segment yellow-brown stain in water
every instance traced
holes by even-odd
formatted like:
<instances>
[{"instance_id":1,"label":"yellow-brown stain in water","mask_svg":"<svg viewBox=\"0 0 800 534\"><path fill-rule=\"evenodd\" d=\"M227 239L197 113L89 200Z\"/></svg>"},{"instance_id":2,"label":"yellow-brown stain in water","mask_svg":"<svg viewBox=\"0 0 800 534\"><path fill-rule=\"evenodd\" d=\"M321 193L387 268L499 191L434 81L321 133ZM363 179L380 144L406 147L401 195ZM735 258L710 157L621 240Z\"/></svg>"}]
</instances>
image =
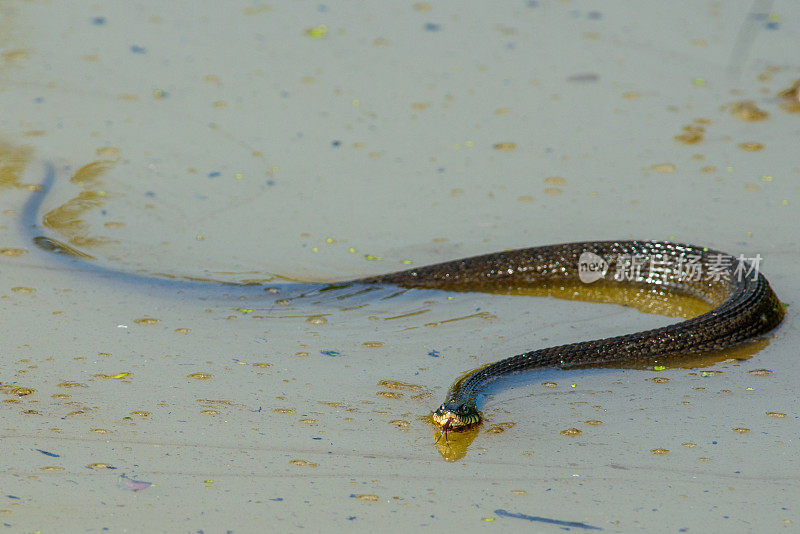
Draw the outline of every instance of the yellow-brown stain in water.
<instances>
[{"instance_id":1,"label":"yellow-brown stain in water","mask_svg":"<svg viewBox=\"0 0 800 534\"><path fill-rule=\"evenodd\" d=\"M377 385L384 388L389 389L403 390L412 391L417 391L423 389L420 385L406 383L398 381L392 380L380 380Z\"/></svg>"},{"instance_id":2,"label":"yellow-brown stain in water","mask_svg":"<svg viewBox=\"0 0 800 534\"><path fill-rule=\"evenodd\" d=\"M28 252L26 249L18 248L0 248L0 254L9 257L19 257Z\"/></svg>"},{"instance_id":3,"label":"yellow-brown stain in water","mask_svg":"<svg viewBox=\"0 0 800 534\"><path fill-rule=\"evenodd\" d=\"M91 463L85 466L90 469L97 470L114 469L114 467L110 464L102 462L94 462L96 463Z\"/></svg>"},{"instance_id":4,"label":"yellow-brown stain in water","mask_svg":"<svg viewBox=\"0 0 800 534\"><path fill-rule=\"evenodd\" d=\"M19 397L28 396L33 394L37 391L35 389L26 387L16 387L6 391L10 395Z\"/></svg>"},{"instance_id":5,"label":"yellow-brown stain in water","mask_svg":"<svg viewBox=\"0 0 800 534\"><path fill-rule=\"evenodd\" d=\"M90 163L78 169L70 179L71 183L83 189L76 196L48 212L43 217L42 221L44 226L54 231L67 240L70 245L77 247L92 247L113 241L104 237L93 237L88 234L89 226L84 219L87 213L104 206L108 196L107 192L101 189L103 176L108 172L115 162L107 159Z\"/></svg>"},{"instance_id":6,"label":"yellow-brown stain in water","mask_svg":"<svg viewBox=\"0 0 800 534\"><path fill-rule=\"evenodd\" d=\"M5 63L15 63L20 62L29 58L30 54L29 50L23 49L10 49L2 52L0 56Z\"/></svg>"},{"instance_id":7,"label":"yellow-brown stain in water","mask_svg":"<svg viewBox=\"0 0 800 534\"><path fill-rule=\"evenodd\" d=\"M704 140L705 132L705 127L697 124L690 124L682 127L683 133L674 136L674 141L687 145L692 145L700 143Z\"/></svg>"},{"instance_id":8,"label":"yellow-brown stain in water","mask_svg":"<svg viewBox=\"0 0 800 534\"><path fill-rule=\"evenodd\" d=\"M212 378L213 376L212 374L200 372L195 372L197 373L192 373L188 375L187 374L187 378L198 380L208 380Z\"/></svg>"},{"instance_id":9,"label":"yellow-brown stain in water","mask_svg":"<svg viewBox=\"0 0 800 534\"><path fill-rule=\"evenodd\" d=\"M35 190L37 186L21 183L21 177L25 169L29 163L32 152L30 148L24 147L18 147L6 142L0 141L0 190L7 189L22 189Z\"/></svg>"},{"instance_id":10,"label":"yellow-brown stain in water","mask_svg":"<svg viewBox=\"0 0 800 534\"><path fill-rule=\"evenodd\" d=\"M738 145L739 148L745 151L750 152L755 152L763 150L764 146L762 143L756 142L743 142Z\"/></svg>"},{"instance_id":11,"label":"yellow-brown stain in water","mask_svg":"<svg viewBox=\"0 0 800 534\"><path fill-rule=\"evenodd\" d=\"M499 423L493 424L486 429L487 433L495 434L499 434L504 432L514 427L517 423L509 422L503 422Z\"/></svg>"},{"instance_id":12,"label":"yellow-brown stain in water","mask_svg":"<svg viewBox=\"0 0 800 534\"><path fill-rule=\"evenodd\" d=\"M793 113L800 113L800 79L797 79L790 87L779 92L777 96L780 101L781 108L785 111Z\"/></svg>"},{"instance_id":13,"label":"yellow-brown stain in water","mask_svg":"<svg viewBox=\"0 0 800 534\"><path fill-rule=\"evenodd\" d=\"M729 105L729 112L742 121L753 122L766 120L769 116L768 112L760 109L753 100L743 100Z\"/></svg>"},{"instance_id":14,"label":"yellow-brown stain in water","mask_svg":"<svg viewBox=\"0 0 800 534\"><path fill-rule=\"evenodd\" d=\"M299 459L294 459L289 462L292 465L300 467L305 467L314 468L318 466L318 464L316 463L305 460Z\"/></svg>"},{"instance_id":15,"label":"yellow-brown stain in water","mask_svg":"<svg viewBox=\"0 0 800 534\"><path fill-rule=\"evenodd\" d=\"M19 294L32 294L36 292L35 288L26 287L22 286L17 286L19 287L13 287L11 288L12 292Z\"/></svg>"},{"instance_id":16,"label":"yellow-brown stain in water","mask_svg":"<svg viewBox=\"0 0 800 534\"><path fill-rule=\"evenodd\" d=\"M76 388L80 387L83 388L88 386L86 384L74 381L63 381L58 384L58 387L70 389L72 388Z\"/></svg>"},{"instance_id":17,"label":"yellow-brown stain in water","mask_svg":"<svg viewBox=\"0 0 800 534\"><path fill-rule=\"evenodd\" d=\"M676 171L675 165L670 163L663 163L659 164L655 164L651 166L651 169L656 172L664 174L673 173Z\"/></svg>"},{"instance_id":18,"label":"yellow-brown stain in water","mask_svg":"<svg viewBox=\"0 0 800 534\"><path fill-rule=\"evenodd\" d=\"M517 147L517 144L513 142L501 142L493 144L493 147L495 150L509 152L515 151Z\"/></svg>"}]
</instances>

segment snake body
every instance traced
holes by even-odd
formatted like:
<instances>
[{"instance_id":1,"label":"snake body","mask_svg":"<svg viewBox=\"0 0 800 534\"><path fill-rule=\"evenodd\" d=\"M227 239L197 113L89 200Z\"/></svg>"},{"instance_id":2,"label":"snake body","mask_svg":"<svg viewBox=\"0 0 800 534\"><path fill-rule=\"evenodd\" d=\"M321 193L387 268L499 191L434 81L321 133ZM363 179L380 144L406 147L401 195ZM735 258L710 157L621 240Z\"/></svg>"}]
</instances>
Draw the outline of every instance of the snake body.
<instances>
[{"instance_id":1,"label":"snake body","mask_svg":"<svg viewBox=\"0 0 800 534\"><path fill-rule=\"evenodd\" d=\"M564 368L626 360L660 357L670 354L693 352L724 348L769 332L781 322L784 314L783 307L756 263L706 248L669 242L649 241L590 241L543 246L482 255L358 280L366 284L392 284L404 287L452 290L472 290L484 288L588 283L585 277L590 271L584 270L582 276L578 266L593 261L595 272L608 284L687 294L701 299L713 306L712 310L695 317L660 328L603 339L585 341L530 351L486 365L461 378L450 388L444 403L432 413L432 420L444 430L461 430L481 423L481 417L476 407L478 394L492 382L505 376L527 370L546 367ZM608 272L611 266L616 266L616 274Z\"/></svg>"},{"instance_id":2,"label":"snake body","mask_svg":"<svg viewBox=\"0 0 800 534\"><path fill-rule=\"evenodd\" d=\"M671 354L697 352L727 347L766 333L776 327L783 319L784 309L766 279L755 266L728 254L701 247L661 241L591 241L551 245L493 253L350 281L357 284L389 284L409 288L473 291L591 283L579 269L587 256L605 283L623 288L679 293L699 298L714 307L710 311L678 323L655 329L603 339L580 342L535 350L490 363L463 376L449 389L446 399L432 414L432 420L444 430L462 430L481 423L481 416L477 409L477 397L490 383L503 377L526 370L548 367L566 368L619 361L659 357ZM31 237L39 247L85 260L92 257L56 240L42 235ZM25 207L26 219L34 220L44 195L33 195ZM632 269L620 277L607 271L612 264ZM52 167L41 190L46 193L53 181ZM35 229L39 226L33 221L27 228Z\"/></svg>"},{"instance_id":3,"label":"snake body","mask_svg":"<svg viewBox=\"0 0 800 534\"><path fill-rule=\"evenodd\" d=\"M591 283L600 277L606 283L619 288L682 294L699 298L714 307L710 311L689 319L660 328L608 338L581 342L530 351L483 366L460 378L450 388L444 403L432 413L432 420L446 431L463 429L481 423L481 417L476 406L479 393L495 380L514 373L544 367L563 368L724 348L767 333L783 321L783 307L755 262L751 264L728 254L706 248L670 242L632 240L628 241L593 241L558 244L493 253L350 281L359 284L389 284L410 288L472 291ZM40 227L37 215L45 196L55 180L55 168L49 164L40 194L31 196L23 210L26 230L35 233L46 230ZM42 248L86 261L90 256L45 235L31 235L33 242ZM580 269L588 263L592 277L587 279L585 270ZM616 265L617 273L609 273L610 265Z\"/></svg>"}]
</instances>

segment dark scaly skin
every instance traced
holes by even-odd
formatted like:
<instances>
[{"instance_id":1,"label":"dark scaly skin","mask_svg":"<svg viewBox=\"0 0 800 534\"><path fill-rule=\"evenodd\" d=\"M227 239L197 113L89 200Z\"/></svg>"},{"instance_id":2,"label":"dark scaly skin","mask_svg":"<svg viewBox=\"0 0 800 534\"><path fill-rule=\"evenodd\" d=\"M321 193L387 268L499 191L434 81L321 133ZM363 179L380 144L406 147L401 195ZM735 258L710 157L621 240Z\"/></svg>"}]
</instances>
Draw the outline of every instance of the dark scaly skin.
<instances>
[{"instance_id":1,"label":"dark scaly skin","mask_svg":"<svg viewBox=\"0 0 800 534\"><path fill-rule=\"evenodd\" d=\"M715 307L709 312L665 327L603 339L586 341L536 350L501 360L483 367L463 378L451 387L444 403L432 414L432 418L444 431L465 429L482 421L476 407L477 396L488 384L504 376L526 370L545 367L569 368L576 366L664 356L670 354L702 351L727 347L769 332L782 321L784 310L763 274L747 274L747 263L741 276L734 271L740 260L727 254L699 247L668 242L634 241L605 241L560 244L482 255L359 280L358 283L392 284L412 288L432 288L446 290L474 290L490 286L510 287L557 282L579 284L578 266L580 254L587 251L602 257L614 267L616 255L641 255L647 258L640 279L616 281L608 273L603 279L613 284L663 289L695 295ZM686 275L689 264L699 267L701 276L697 281ZM648 278L651 257L656 263L654 278ZM705 276L719 266L717 279Z\"/></svg>"}]
</instances>

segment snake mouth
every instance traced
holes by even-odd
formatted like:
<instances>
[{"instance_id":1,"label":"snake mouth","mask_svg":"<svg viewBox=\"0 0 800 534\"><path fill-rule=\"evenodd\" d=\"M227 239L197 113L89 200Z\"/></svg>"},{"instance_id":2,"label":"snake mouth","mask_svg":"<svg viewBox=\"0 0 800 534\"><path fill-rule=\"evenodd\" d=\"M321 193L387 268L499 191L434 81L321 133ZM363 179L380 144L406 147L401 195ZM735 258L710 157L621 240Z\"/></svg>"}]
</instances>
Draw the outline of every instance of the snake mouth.
<instances>
[{"instance_id":1,"label":"snake mouth","mask_svg":"<svg viewBox=\"0 0 800 534\"><path fill-rule=\"evenodd\" d=\"M452 406L444 404L431 414L432 421L445 432L450 431L458 431L465 430L480 423L481 418L478 412L473 408L462 405L456 406Z\"/></svg>"}]
</instances>

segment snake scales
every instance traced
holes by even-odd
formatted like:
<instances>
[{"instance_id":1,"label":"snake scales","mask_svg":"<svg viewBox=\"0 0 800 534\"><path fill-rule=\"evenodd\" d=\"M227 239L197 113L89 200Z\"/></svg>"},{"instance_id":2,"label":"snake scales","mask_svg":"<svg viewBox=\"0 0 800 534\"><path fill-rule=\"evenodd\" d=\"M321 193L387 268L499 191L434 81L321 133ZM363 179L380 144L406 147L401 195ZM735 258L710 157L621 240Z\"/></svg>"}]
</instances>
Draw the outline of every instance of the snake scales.
<instances>
[{"instance_id":1,"label":"snake scales","mask_svg":"<svg viewBox=\"0 0 800 534\"><path fill-rule=\"evenodd\" d=\"M444 403L432 414L432 420L444 430L461 430L481 423L481 417L476 406L478 394L490 383L502 377L525 370L546 367L570 368L575 366L654 357L723 348L769 332L781 322L785 311L768 282L755 265L721 252L679 243L651 241L593 241L552 245L488 254L357 280L365 284L393 284L410 288L463 289L478 289L482 286L509 287L547 283L573 284L586 282L587 269L581 274L579 264L594 261L595 274L611 284L677 292L700 298L714 307L706 313L665 327L603 339L580 342L535 350L501 360L478 369L457 381L450 389ZM617 268L622 264L621 276L606 275L609 264L616 261Z\"/></svg>"}]
</instances>

